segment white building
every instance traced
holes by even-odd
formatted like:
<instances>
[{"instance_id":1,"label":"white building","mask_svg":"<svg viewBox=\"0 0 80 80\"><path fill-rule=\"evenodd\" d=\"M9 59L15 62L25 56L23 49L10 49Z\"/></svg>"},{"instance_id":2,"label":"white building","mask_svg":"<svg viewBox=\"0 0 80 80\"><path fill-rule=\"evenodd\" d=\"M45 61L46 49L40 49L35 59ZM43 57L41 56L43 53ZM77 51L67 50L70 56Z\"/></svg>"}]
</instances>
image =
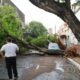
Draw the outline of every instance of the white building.
<instances>
[{"instance_id":1,"label":"white building","mask_svg":"<svg viewBox=\"0 0 80 80\"><path fill-rule=\"evenodd\" d=\"M76 44L78 43L78 41L73 33L70 28L69 28L67 23L64 23L60 28L57 33L58 37L59 36L65 35L67 40L67 45Z\"/></svg>"}]
</instances>

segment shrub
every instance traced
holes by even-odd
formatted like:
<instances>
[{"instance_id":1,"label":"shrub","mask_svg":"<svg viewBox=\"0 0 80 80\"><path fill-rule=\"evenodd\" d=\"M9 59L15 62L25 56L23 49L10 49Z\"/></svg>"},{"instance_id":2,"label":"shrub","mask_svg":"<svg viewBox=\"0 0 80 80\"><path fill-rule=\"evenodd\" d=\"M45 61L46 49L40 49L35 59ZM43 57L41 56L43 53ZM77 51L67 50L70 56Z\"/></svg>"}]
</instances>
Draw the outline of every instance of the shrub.
<instances>
[{"instance_id":1,"label":"shrub","mask_svg":"<svg viewBox=\"0 0 80 80\"><path fill-rule=\"evenodd\" d=\"M45 35L41 35L43 36L40 36L37 38L32 39L31 42L31 43L40 47L46 47L48 43L47 38L47 36Z\"/></svg>"},{"instance_id":2,"label":"shrub","mask_svg":"<svg viewBox=\"0 0 80 80\"><path fill-rule=\"evenodd\" d=\"M57 39L56 35L50 35L49 37L48 35L48 40L52 42L56 42L57 40Z\"/></svg>"}]
</instances>

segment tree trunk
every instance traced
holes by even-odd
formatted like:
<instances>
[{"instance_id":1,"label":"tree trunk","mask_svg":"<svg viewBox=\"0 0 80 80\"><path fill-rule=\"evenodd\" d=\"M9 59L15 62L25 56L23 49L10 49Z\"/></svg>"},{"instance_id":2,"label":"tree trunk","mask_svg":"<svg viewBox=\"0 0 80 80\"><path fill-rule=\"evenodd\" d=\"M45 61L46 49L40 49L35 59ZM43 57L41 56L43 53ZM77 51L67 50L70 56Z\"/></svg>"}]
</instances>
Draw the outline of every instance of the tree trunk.
<instances>
[{"instance_id":1,"label":"tree trunk","mask_svg":"<svg viewBox=\"0 0 80 80\"><path fill-rule=\"evenodd\" d=\"M24 41L25 40L22 40L9 34L6 30L3 31L6 33L6 37L5 38L9 37L12 38L13 42L14 42L21 46L25 48L30 49L38 50L38 51L46 53L48 51L46 50L45 50L37 46Z\"/></svg>"},{"instance_id":2,"label":"tree trunk","mask_svg":"<svg viewBox=\"0 0 80 80\"><path fill-rule=\"evenodd\" d=\"M56 0L30 0L34 5L38 6L38 7L43 9L54 14L55 14L67 23L71 29L75 36L78 40L79 42L80 40L80 29L79 31L80 27L80 23L78 19L77 19L75 15L70 8L70 0L69 0L64 3L60 3L55 1ZM67 2L69 1L69 3ZM67 5L69 4L69 6Z\"/></svg>"},{"instance_id":3,"label":"tree trunk","mask_svg":"<svg viewBox=\"0 0 80 80\"><path fill-rule=\"evenodd\" d=\"M46 53L46 51L41 48L37 46L24 41L18 38L11 35L7 34L7 37L13 38L12 39L15 43L19 44L23 47L29 49L31 49L38 50L38 51Z\"/></svg>"},{"instance_id":4,"label":"tree trunk","mask_svg":"<svg viewBox=\"0 0 80 80\"><path fill-rule=\"evenodd\" d=\"M65 12L62 12L62 13L59 17L63 19L69 26L70 30L71 29L75 36L78 40L80 43L80 22L79 21L74 14L69 8L67 8L63 11Z\"/></svg>"}]
</instances>

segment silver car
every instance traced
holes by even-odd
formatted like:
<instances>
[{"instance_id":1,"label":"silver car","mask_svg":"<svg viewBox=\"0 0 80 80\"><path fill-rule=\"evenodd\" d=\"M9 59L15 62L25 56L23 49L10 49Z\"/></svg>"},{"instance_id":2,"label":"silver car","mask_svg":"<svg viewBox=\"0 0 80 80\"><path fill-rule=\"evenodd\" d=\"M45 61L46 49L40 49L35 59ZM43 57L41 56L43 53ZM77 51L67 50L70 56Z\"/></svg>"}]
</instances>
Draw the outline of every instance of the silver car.
<instances>
[{"instance_id":1,"label":"silver car","mask_svg":"<svg viewBox=\"0 0 80 80\"><path fill-rule=\"evenodd\" d=\"M50 42L48 46L48 54L63 54L64 51L60 49L57 43L54 43Z\"/></svg>"}]
</instances>

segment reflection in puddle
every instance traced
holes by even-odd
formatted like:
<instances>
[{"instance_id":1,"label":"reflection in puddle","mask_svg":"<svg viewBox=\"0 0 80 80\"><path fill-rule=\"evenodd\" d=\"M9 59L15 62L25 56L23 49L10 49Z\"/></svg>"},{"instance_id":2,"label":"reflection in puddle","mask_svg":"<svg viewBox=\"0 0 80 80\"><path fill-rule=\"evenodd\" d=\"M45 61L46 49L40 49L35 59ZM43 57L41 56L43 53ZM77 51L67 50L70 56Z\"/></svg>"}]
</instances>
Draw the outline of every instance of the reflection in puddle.
<instances>
[{"instance_id":1,"label":"reflection in puddle","mask_svg":"<svg viewBox=\"0 0 80 80\"><path fill-rule=\"evenodd\" d=\"M61 71L64 72L63 65L63 63L61 62L55 61L56 65L56 69Z\"/></svg>"},{"instance_id":2,"label":"reflection in puddle","mask_svg":"<svg viewBox=\"0 0 80 80\"><path fill-rule=\"evenodd\" d=\"M56 66L54 70L51 70L53 71L48 73L46 72L44 73L39 75L33 79L31 80L80 80L80 71L73 65L69 62L67 61L68 62L59 61L55 61L55 64Z\"/></svg>"},{"instance_id":3,"label":"reflection in puddle","mask_svg":"<svg viewBox=\"0 0 80 80\"><path fill-rule=\"evenodd\" d=\"M60 80L59 73L56 72L56 71L52 71L54 72L46 73L42 74L34 79L31 80L44 80L42 79L47 80L54 80L52 79L56 80Z\"/></svg>"}]
</instances>

